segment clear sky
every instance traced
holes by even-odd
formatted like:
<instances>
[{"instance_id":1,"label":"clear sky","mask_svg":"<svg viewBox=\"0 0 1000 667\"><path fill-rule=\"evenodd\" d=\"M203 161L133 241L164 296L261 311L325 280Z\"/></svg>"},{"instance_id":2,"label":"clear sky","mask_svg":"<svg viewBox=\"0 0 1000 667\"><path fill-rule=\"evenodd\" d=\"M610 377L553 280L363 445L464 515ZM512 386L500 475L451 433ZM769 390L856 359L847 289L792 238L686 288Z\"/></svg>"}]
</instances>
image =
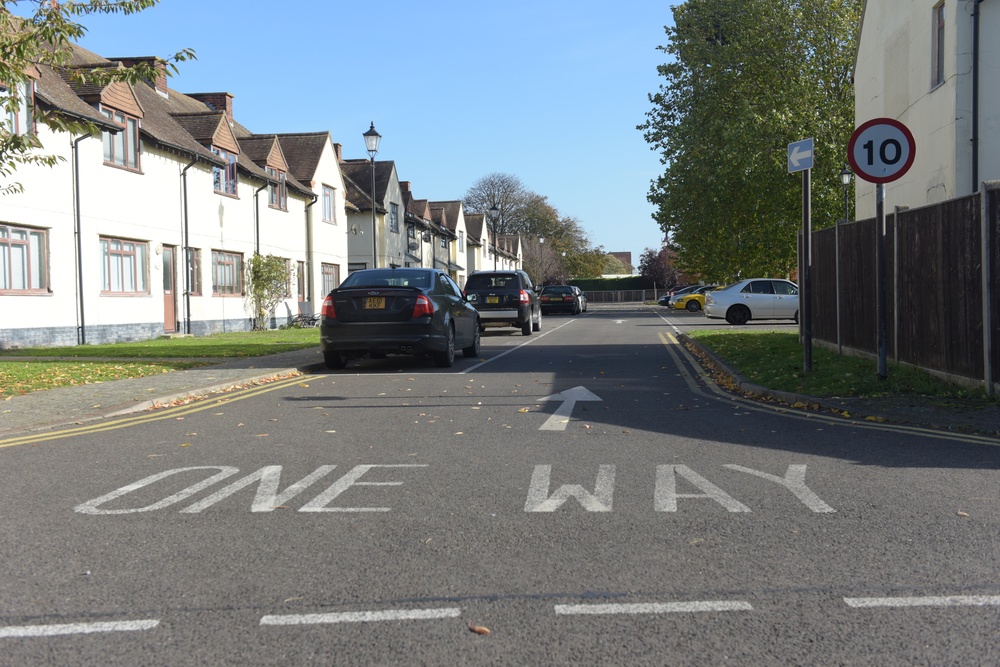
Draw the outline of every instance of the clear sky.
<instances>
[{"instance_id":1,"label":"clear sky","mask_svg":"<svg viewBox=\"0 0 1000 667\"><path fill-rule=\"evenodd\" d=\"M234 115L239 122L257 133L329 130L348 158L366 158L362 135L372 121L383 138L377 160L395 160L401 180L410 180L416 197L437 200L459 199L478 178L493 172L514 174L531 190L546 197L561 214L577 218L593 243L609 251L630 251L636 265L644 248L658 248L662 237L646 198L650 181L664 170L636 127L651 107L647 97L661 85L655 69L666 57L655 48L666 43L664 26L672 21L671 3L663 0L507 0L498 3L463 0L352 2L337 0L260 1L162 0L158 6L134 16L94 16L83 20L89 32L80 45L104 57L167 56L187 47L195 50L199 60L181 64L169 87L182 92L228 92L234 95Z\"/></svg>"}]
</instances>

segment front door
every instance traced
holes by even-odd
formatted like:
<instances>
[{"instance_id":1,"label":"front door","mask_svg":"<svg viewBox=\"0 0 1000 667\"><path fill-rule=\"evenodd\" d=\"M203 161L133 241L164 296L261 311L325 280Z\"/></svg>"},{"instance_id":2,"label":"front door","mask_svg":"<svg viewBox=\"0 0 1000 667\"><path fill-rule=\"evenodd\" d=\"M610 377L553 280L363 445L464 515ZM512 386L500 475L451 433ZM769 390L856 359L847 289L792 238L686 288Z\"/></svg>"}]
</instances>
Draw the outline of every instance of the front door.
<instances>
[{"instance_id":1,"label":"front door","mask_svg":"<svg viewBox=\"0 0 1000 667\"><path fill-rule=\"evenodd\" d=\"M175 284L175 265L176 247L164 245L162 250L163 268L164 319L164 332L169 333L177 332Z\"/></svg>"}]
</instances>

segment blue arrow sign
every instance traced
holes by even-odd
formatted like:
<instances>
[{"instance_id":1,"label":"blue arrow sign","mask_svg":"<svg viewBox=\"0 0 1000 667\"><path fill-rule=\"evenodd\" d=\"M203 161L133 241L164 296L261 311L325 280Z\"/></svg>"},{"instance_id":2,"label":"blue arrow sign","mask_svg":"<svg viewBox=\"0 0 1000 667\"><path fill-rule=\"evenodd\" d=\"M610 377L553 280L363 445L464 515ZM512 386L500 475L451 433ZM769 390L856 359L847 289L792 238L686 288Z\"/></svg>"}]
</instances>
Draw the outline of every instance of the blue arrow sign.
<instances>
[{"instance_id":1,"label":"blue arrow sign","mask_svg":"<svg viewBox=\"0 0 1000 667\"><path fill-rule=\"evenodd\" d=\"M788 144L788 156L787 160L788 168L788 173L793 173L813 168L813 139L809 138Z\"/></svg>"}]
</instances>

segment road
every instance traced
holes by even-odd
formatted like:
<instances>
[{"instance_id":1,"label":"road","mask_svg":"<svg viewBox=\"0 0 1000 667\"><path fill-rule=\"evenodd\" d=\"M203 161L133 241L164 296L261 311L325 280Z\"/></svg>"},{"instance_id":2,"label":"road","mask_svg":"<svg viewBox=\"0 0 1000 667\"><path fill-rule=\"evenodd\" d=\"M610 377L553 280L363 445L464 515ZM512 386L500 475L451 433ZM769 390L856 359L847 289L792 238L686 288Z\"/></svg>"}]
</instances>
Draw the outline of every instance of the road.
<instances>
[{"instance_id":1,"label":"road","mask_svg":"<svg viewBox=\"0 0 1000 667\"><path fill-rule=\"evenodd\" d=\"M693 321L688 313L592 310L584 316L545 317L542 332L526 337L513 330L488 330L480 359L458 359L452 370L404 359L368 360L340 372L320 372L208 401L80 427L57 438L0 443L0 506L3 573L0 601L0 662L4 665L230 665L482 664L819 665L1000 664L1000 448L985 441L800 414L733 399L713 389L673 336Z\"/></svg>"}]
</instances>

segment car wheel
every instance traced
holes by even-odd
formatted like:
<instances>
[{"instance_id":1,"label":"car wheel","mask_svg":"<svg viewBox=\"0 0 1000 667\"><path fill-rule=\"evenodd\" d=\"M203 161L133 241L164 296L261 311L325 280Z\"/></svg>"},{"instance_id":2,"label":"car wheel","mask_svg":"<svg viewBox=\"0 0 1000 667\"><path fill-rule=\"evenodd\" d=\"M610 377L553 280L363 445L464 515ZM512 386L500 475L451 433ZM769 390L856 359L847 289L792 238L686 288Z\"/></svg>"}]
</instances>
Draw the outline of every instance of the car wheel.
<instances>
[{"instance_id":1,"label":"car wheel","mask_svg":"<svg viewBox=\"0 0 1000 667\"><path fill-rule=\"evenodd\" d=\"M447 368L453 366L455 357L455 340L453 327L450 323L446 328L445 335L445 350L433 353L434 362L437 367Z\"/></svg>"},{"instance_id":2,"label":"car wheel","mask_svg":"<svg viewBox=\"0 0 1000 667\"><path fill-rule=\"evenodd\" d=\"M346 355L344 352L334 351L324 352L324 362L327 368L337 370L345 368L347 363Z\"/></svg>"},{"instance_id":3,"label":"car wheel","mask_svg":"<svg viewBox=\"0 0 1000 667\"><path fill-rule=\"evenodd\" d=\"M472 345L463 349L463 355L467 358L473 358L479 356L481 347L481 328L478 322L474 328L473 341Z\"/></svg>"},{"instance_id":4,"label":"car wheel","mask_svg":"<svg viewBox=\"0 0 1000 667\"><path fill-rule=\"evenodd\" d=\"M542 331L541 330L542 317L542 313L539 309L537 316L537 321L533 322L532 326L532 330L536 332Z\"/></svg>"},{"instance_id":5,"label":"car wheel","mask_svg":"<svg viewBox=\"0 0 1000 667\"><path fill-rule=\"evenodd\" d=\"M798 324L799 322L799 313L800 312L796 311L793 318L795 323Z\"/></svg>"},{"instance_id":6,"label":"car wheel","mask_svg":"<svg viewBox=\"0 0 1000 667\"><path fill-rule=\"evenodd\" d=\"M695 300L690 300L686 305L686 309L690 312L694 313L700 311L700 306L699 302Z\"/></svg>"},{"instance_id":7,"label":"car wheel","mask_svg":"<svg viewBox=\"0 0 1000 667\"><path fill-rule=\"evenodd\" d=\"M533 316L529 313L529 318L521 323L521 331L523 335L527 336L531 334L533 327Z\"/></svg>"},{"instance_id":8,"label":"car wheel","mask_svg":"<svg viewBox=\"0 0 1000 667\"><path fill-rule=\"evenodd\" d=\"M726 317L727 322L733 325L742 325L747 323L751 318L751 313L747 307L740 305L731 307L727 312Z\"/></svg>"}]
</instances>

